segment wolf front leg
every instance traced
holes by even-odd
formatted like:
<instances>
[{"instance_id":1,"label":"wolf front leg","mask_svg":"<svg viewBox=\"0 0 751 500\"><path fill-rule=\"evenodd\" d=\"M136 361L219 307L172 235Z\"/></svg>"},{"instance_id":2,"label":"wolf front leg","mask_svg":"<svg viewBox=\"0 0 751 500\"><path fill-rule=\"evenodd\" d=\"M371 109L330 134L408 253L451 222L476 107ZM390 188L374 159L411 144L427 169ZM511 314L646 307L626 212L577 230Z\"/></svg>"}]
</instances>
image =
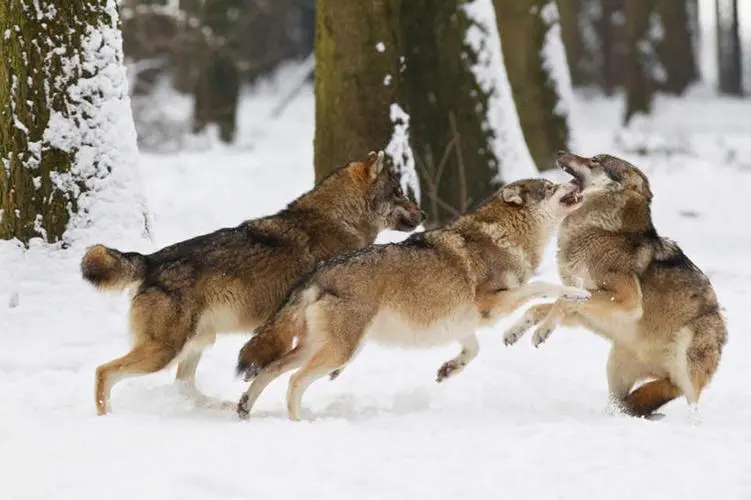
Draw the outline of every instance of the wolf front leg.
<instances>
[{"instance_id":1,"label":"wolf front leg","mask_svg":"<svg viewBox=\"0 0 751 500\"><path fill-rule=\"evenodd\" d=\"M624 274L610 273L601 280L600 288L591 292L591 297L585 301L567 301L558 299L536 330L533 337L533 344L536 348L545 341L556 327L567 317L578 315L584 318L590 318L596 321L606 319L618 314L622 318L636 321L640 319L643 313L642 302L642 293L638 276L632 273Z\"/></svg>"},{"instance_id":2,"label":"wolf front leg","mask_svg":"<svg viewBox=\"0 0 751 500\"><path fill-rule=\"evenodd\" d=\"M586 300L589 296L589 292L583 289L553 284L539 281L534 281L512 289L487 292L477 291L475 301L482 318L482 326L490 326L502 317L511 314L531 300L550 298L560 298L566 300Z\"/></svg>"},{"instance_id":3,"label":"wolf front leg","mask_svg":"<svg viewBox=\"0 0 751 500\"><path fill-rule=\"evenodd\" d=\"M479 344L476 336L474 333L460 340L462 350L458 356L444 363L437 372L436 382L439 383L448 378L459 374L479 353Z\"/></svg>"}]
</instances>

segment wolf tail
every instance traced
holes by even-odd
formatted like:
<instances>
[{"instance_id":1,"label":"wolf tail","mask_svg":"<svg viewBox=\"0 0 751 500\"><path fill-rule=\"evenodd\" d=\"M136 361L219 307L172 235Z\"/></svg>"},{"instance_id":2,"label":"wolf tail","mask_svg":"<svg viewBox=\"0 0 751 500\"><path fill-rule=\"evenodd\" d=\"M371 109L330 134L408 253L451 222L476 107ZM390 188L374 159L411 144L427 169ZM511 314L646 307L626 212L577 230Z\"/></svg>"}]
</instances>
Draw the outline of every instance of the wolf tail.
<instances>
[{"instance_id":1,"label":"wolf tail","mask_svg":"<svg viewBox=\"0 0 751 500\"><path fill-rule=\"evenodd\" d=\"M146 272L146 256L136 252L129 252L125 253L100 245L95 245L87 250L81 261L81 270L83 278L101 290L120 291L143 280Z\"/></svg>"},{"instance_id":2,"label":"wolf tail","mask_svg":"<svg viewBox=\"0 0 751 500\"><path fill-rule=\"evenodd\" d=\"M281 357L291 349L295 340L306 333L306 323L305 312L308 306L315 302L319 296L318 287L312 285L293 292L281 307L240 350L236 370L237 376L243 376L247 382L255 377L262 369Z\"/></svg>"}]
</instances>

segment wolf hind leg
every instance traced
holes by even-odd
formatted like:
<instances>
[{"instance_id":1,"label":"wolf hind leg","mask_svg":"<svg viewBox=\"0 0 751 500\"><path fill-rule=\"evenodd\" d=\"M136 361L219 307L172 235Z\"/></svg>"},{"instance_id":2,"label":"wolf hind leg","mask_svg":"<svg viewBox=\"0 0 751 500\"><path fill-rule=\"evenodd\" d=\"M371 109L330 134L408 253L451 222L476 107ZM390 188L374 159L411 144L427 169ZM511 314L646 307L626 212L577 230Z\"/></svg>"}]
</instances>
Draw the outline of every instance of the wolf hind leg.
<instances>
[{"instance_id":1,"label":"wolf hind leg","mask_svg":"<svg viewBox=\"0 0 751 500\"><path fill-rule=\"evenodd\" d=\"M253 406L264 389L274 380L283 374L289 371L300 367L306 361L306 354L303 350L302 346L299 345L287 353L263 368L253 380L248 389L242 396L237 406L237 414L242 418L247 418Z\"/></svg>"},{"instance_id":2,"label":"wolf hind leg","mask_svg":"<svg viewBox=\"0 0 751 500\"><path fill-rule=\"evenodd\" d=\"M100 366L96 369L95 386L95 402L98 415L105 415L109 410L109 403L111 390L115 383L124 378L156 372L164 368L176 357L177 353L173 347L156 342L142 342L133 348L128 354Z\"/></svg>"}]
</instances>

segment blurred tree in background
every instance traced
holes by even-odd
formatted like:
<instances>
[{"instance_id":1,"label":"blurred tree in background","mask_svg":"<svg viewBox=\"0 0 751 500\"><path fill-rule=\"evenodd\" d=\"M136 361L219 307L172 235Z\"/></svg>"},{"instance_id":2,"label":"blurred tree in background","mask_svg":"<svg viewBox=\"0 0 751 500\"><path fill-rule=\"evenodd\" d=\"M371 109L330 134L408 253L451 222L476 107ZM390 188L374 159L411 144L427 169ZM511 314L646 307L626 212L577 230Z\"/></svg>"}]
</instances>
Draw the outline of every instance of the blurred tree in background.
<instances>
[{"instance_id":1,"label":"blurred tree in background","mask_svg":"<svg viewBox=\"0 0 751 500\"><path fill-rule=\"evenodd\" d=\"M718 79L718 86L720 93L739 96L743 95L741 45L740 40L738 0L715 0L715 6L717 41Z\"/></svg>"},{"instance_id":2,"label":"blurred tree in background","mask_svg":"<svg viewBox=\"0 0 751 500\"><path fill-rule=\"evenodd\" d=\"M376 0L369 2L329 0L122 0L125 43L135 96L152 94L169 81L169 88L191 96L192 122L185 132L201 132L209 125L217 126L221 140L233 141L240 88L270 74L286 61L311 60L316 39L316 113L315 164L318 178L343 162L389 144L396 122L409 129L412 161L420 178L422 201L434 220L443 220L482 199L497 186L502 160L491 145L495 137L485 121L488 111L487 97L471 71L482 58L467 40L486 29L473 25L466 12L483 0L449 0L441 3L424 0ZM516 110L530 154L539 170L550 166L554 151L570 145L570 127L550 70L554 64L568 64L571 85L610 96L622 92L625 100L624 123L639 113L649 113L655 91L681 95L699 78L697 51L699 31L698 0L487 0L492 6ZM742 95L741 47L737 0L713 0L717 17L718 87L725 94ZM147 123L154 111L150 101L133 100L143 130L141 142L157 142L170 135L159 122L150 130ZM547 55L546 40L560 31L566 57L560 61ZM294 94L290 92L269 119L277 116Z\"/></svg>"},{"instance_id":3,"label":"blurred tree in background","mask_svg":"<svg viewBox=\"0 0 751 500\"><path fill-rule=\"evenodd\" d=\"M498 28L501 38L505 64L524 135L532 157L538 169L543 170L553 168L556 151L568 149L570 131L566 113L560 111L562 97L557 87L554 56L550 51L548 36L558 23L558 14L555 0L494 0Z\"/></svg>"}]
</instances>

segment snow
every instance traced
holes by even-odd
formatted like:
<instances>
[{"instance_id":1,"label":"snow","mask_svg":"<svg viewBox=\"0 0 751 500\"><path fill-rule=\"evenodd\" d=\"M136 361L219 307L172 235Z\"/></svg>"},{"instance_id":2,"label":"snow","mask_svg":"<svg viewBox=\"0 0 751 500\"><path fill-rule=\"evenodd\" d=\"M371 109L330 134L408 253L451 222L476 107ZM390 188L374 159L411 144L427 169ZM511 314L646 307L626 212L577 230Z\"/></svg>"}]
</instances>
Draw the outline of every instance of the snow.
<instances>
[{"instance_id":1,"label":"snow","mask_svg":"<svg viewBox=\"0 0 751 500\"><path fill-rule=\"evenodd\" d=\"M558 8L555 1L551 1L543 6L540 15L547 28L541 51L543 67L554 87L555 92L558 98L554 111L557 115L565 118L570 131L569 149L577 149L578 145L576 138L577 125L576 108L570 74L564 45L562 39Z\"/></svg>"},{"instance_id":2,"label":"snow","mask_svg":"<svg viewBox=\"0 0 751 500\"><path fill-rule=\"evenodd\" d=\"M122 39L118 24L116 0L109 0L102 5L104 12L102 26L89 26L82 38L80 51L67 51L63 45L65 37L52 38L40 42L54 47L44 54L45 71L59 64L63 69L45 80L47 102L52 103L62 92L65 96L64 103L56 109L52 109L42 137L36 141L29 140L28 150L30 154L24 168L35 169L46 150L55 149L74 154L74 163L69 172L57 172L52 177L53 185L62 192L69 193L78 200L78 211L73 214L63 238L66 243L86 243L85 238L94 232L101 238L113 243L133 241L147 236L148 218L137 171L138 153L125 72L123 65ZM43 11L35 2L36 18L41 19L57 15L54 6L50 5ZM29 129L14 115L16 127L25 132ZM39 40L32 40L36 51L40 51ZM79 196L82 184L88 188Z\"/></svg>"},{"instance_id":3,"label":"snow","mask_svg":"<svg viewBox=\"0 0 751 500\"><path fill-rule=\"evenodd\" d=\"M484 126L493 132L492 148L501 165L498 175L498 181L509 182L531 176L536 172L536 168L528 150L514 102L503 59L500 37L497 28L494 5L491 0L474 0L463 5L466 15L473 22L467 31L466 43L477 55L477 61L471 69L482 91L488 95L487 117Z\"/></svg>"},{"instance_id":4,"label":"snow","mask_svg":"<svg viewBox=\"0 0 751 500\"><path fill-rule=\"evenodd\" d=\"M286 420L286 377L267 388L249 422L238 421L233 415L193 408L171 385L174 369L121 382L113 391L113 414L96 418L93 399L94 367L128 351L126 324L127 296L100 296L79 278L78 264L84 246L77 242L66 251L35 243L27 252L6 241L0 245L0 391L3 396L0 456L6 458L1 471L3 499L218 499L376 498L653 499L739 499L751 496L751 387L749 304L751 233L744 228L751 177L751 102L717 99L696 91L680 103L658 97L655 117L644 120L638 129L619 129L621 101L606 99L582 102L581 153L614 152L641 165L653 181L655 223L659 231L676 240L713 281L729 321L730 338L716 377L701 399L699 422L692 422L684 400L669 404L660 423L606 414L605 362L608 343L583 330L561 329L538 351L526 343L504 348L500 335L515 316L480 334L481 354L458 378L439 385L434 382L435 369L457 352L458 347L421 351L400 351L368 345L335 382L319 381L305 394L303 416L314 420L295 424ZM154 248L277 210L312 185L313 92L308 87L278 120L264 123L265 113L243 113L240 137L264 125L264 136L254 136L254 147L221 147L170 155L141 155L141 170L154 221ZM211 395L235 400L246 386L232 375L237 351L248 336L224 336L206 354L197 374L200 388ZM557 281L552 248L539 278ZM122 249L139 247L136 239Z\"/></svg>"},{"instance_id":5,"label":"snow","mask_svg":"<svg viewBox=\"0 0 751 500\"><path fill-rule=\"evenodd\" d=\"M409 141L409 124L410 116L397 104L395 103L390 106L390 119L393 124L394 128L391 138L385 149L385 153L389 155L392 159L395 170L400 173L402 188L412 192L416 200L420 200L420 191L419 178L416 171L414 157Z\"/></svg>"}]
</instances>

